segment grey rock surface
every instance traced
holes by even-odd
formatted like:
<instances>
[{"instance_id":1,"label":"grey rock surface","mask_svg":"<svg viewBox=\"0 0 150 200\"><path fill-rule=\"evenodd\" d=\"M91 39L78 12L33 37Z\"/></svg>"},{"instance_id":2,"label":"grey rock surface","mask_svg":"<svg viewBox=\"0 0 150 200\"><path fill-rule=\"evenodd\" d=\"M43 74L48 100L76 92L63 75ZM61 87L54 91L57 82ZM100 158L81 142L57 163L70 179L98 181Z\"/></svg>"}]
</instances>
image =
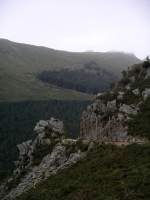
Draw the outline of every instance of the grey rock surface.
<instances>
[{"instance_id":1,"label":"grey rock surface","mask_svg":"<svg viewBox=\"0 0 150 200\"><path fill-rule=\"evenodd\" d=\"M136 115L139 109L139 108L133 105L129 105L123 104L119 109L119 111L129 115Z\"/></svg>"},{"instance_id":2,"label":"grey rock surface","mask_svg":"<svg viewBox=\"0 0 150 200\"><path fill-rule=\"evenodd\" d=\"M142 93L142 95L145 101L149 96L150 98L150 88L146 88Z\"/></svg>"},{"instance_id":3,"label":"grey rock surface","mask_svg":"<svg viewBox=\"0 0 150 200\"><path fill-rule=\"evenodd\" d=\"M140 93L139 88L135 88L137 89L132 90L132 93L137 96L141 94Z\"/></svg>"},{"instance_id":4,"label":"grey rock surface","mask_svg":"<svg viewBox=\"0 0 150 200\"><path fill-rule=\"evenodd\" d=\"M69 139L64 138L63 126L63 122L52 118L46 121L40 120L36 125L34 129L37 133L37 137L33 141L31 140L24 142L21 144L17 145L19 152L19 160L15 162L16 164L16 168L13 175L6 183L1 186L2 190L0 193L0 199L7 200L11 200L16 199L16 197L27 191L41 182L41 181L46 179L53 174L56 174L58 171L71 166L86 155L86 152L82 152L77 145L77 140ZM8 185L15 183L15 182L19 177L19 181L20 180L18 185L8 190Z\"/></svg>"}]
</instances>

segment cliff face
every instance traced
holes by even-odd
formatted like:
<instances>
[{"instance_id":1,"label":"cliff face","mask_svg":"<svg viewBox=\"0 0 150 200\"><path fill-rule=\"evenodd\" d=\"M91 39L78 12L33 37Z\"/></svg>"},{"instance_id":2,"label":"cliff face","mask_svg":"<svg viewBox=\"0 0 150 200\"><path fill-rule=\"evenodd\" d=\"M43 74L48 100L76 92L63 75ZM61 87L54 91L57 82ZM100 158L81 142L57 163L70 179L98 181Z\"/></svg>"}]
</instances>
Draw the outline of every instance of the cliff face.
<instances>
[{"instance_id":1,"label":"cliff face","mask_svg":"<svg viewBox=\"0 0 150 200\"><path fill-rule=\"evenodd\" d=\"M149 60L141 64L135 65L127 71L123 71L123 77L114 87L111 92L103 93L98 94L93 104L87 107L87 110L82 113L80 125L80 137L83 139L95 140L101 142L108 143L106 142L119 143L141 143L146 140L128 135L128 123L130 119L140 111L140 108L143 103L150 95L150 65Z\"/></svg>"}]
</instances>

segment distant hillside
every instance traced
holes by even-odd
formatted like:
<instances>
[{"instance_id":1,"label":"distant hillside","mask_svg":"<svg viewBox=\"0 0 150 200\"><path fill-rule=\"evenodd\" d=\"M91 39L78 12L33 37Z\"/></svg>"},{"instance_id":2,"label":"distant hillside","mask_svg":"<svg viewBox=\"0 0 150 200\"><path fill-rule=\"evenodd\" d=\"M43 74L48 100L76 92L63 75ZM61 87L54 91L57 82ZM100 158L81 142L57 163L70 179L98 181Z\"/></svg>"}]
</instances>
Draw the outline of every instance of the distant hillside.
<instances>
[{"instance_id":1,"label":"distant hillside","mask_svg":"<svg viewBox=\"0 0 150 200\"><path fill-rule=\"evenodd\" d=\"M0 100L5 101L36 100L61 99L81 99L79 100L91 99L91 96L84 93L82 93L87 91L79 92L75 91L76 88L72 88L64 87L64 85L60 85L52 83L51 84L43 82L37 78L37 75L46 71L59 71L67 68L67 69L76 71L82 69L87 63L91 62L95 62L100 71L104 72L103 83L105 83L105 75L109 75L106 80L106 84L108 88L110 76L112 80L113 80L120 76L120 72L124 69L133 64L140 62L141 61L132 54L118 53L101 53L91 52L77 53L54 50L49 48L17 43L2 39L0 39ZM81 78L84 80L85 75Z\"/></svg>"}]
</instances>

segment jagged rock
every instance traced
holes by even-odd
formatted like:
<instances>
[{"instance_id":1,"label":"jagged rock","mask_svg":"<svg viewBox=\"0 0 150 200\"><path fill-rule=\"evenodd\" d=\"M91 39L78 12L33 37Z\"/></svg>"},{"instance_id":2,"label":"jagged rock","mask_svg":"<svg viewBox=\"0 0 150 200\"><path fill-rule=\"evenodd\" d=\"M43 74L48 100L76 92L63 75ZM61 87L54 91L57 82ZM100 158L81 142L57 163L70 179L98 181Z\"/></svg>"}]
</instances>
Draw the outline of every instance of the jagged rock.
<instances>
[{"instance_id":1,"label":"jagged rock","mask_svg":"<svg viewBox=\"0 0 150 200\"><path fill-rule=\"evenodd\" d=\"M138 107L137 109L137 107L133 105L128 105L124 104L120 107L119 111L125 113L129 115L136 115L139 109Z\"/></svg>"},{"instance_id":2,"label":"jagged rock","mask_svg":"<svg viewBox=\"0 0 150 200\"><path fill-rule=\"evenodd\" d=\"M36 126L44 127L48 126L49 122L50 121L40 120L37 124Z\"/></svg>"},{"instance_id":3,"label":"jagged rock","mask_svg":"<svg viewBox=\"0 0 150 200\"><path fill-rule=\"evenodd\" d=\"M125 122L130 119L130 115L136 115L139 110L138 106L132 105L127 105L125 104L118 106L115 107L115 113L111 106L108 106L108 101L105 106L106 110L106 112L101 112L101 109L97 110L97 112L95 115L95 109L92 113L91 109L90 112L88 110L83 112L83 114L81 118L80 129L80 136L82 139L90 141L90 140L102 143L111 143L126 144L130 144L136 142L136 143L140 143L140 139L135 138L131 136L128 136L128 128ZM98 108L102 108L101 104L102 105L103 105L102 101L99 101L97 107ZM115 102L114 100L112 105L116 105L116 100Z\"/></svg>"},{"instance_id":4,"label":"jagged rock","mask_svg":"<svg viewBox=\"0 0 150 200\"><path fill-rule=\"evenodd\" d=\"M21 144L17 145L17 146L19 150L19 160L20 161L16 162L17 166L17 169L15 169L14 174L21 174L22 170L23 170L34 164L35 160L36 160L37 163L37 157L40 159L38 160L43 159L38 157L41 157L37 155L42 153L38 151L43 151L42 156L47 153L48 154L55 145L63 139L63 122L53 118L50 118L52 119L46 121L42 120L39 121L36 125L34 129L35 132L36 130L37 136L33 141L30 140Z\"/></svg>"},{"instance_id":5,"label":"jagged rock","mask_svg":"<svg viewBox=\"0 0 150 200\"><path fill-rule=\"evenodd\" d=\"M19 155L22 156L26 154L28 154L29 151L31 147L32 140L29 140L27 141L17 145L17 147L19 151Z\"/></svg>"},{"instance_id":6,"label":"jagged rock","mask_svg":"<svg viewBox=\"0 0 150 200\"><path fill-rule=\"evenodd\" d=\"M21 180L17 187L12 189L8 195L3 198L3 200L17 199L15 198L20 195L24 192L28 191L30 188L34 187L40 182L44 179L46 179L50 176L57 173L59 171L72 165L85 156L85 153L79 151L72 153L68 156L66 154L66 147L60 143L58 143L54 148L52 152L53 153L48 154L44 157L39 165L32 168L29 171Z\"/></svg>"},{"instance_id":7,"label":"jagged rock","mask_svg":"<svg viewBox=\"0 0 150 200\"><path fill-rule=\"evenodd\" d=\"M116 110L117 112L116 100L112 100L114 101L108 101L106 105L101 101L98 102L99 105L96 107L99 108L97 111L98 114L95 113L95 110L92 112L88 110L87 111L85 116L85 111L83 114L81 118L80 129L80 134L81 138L90 140L89 139L101 141L101 142L108 141L114 141L119 140L119 137L122 141L122 137L125 137L127 133L126 128L119 122L120 120L120 118L113 116L111 116L112 113L113 115ZM122 114L123 118L125 117ZM103 108L104 105L105 109ZM101 112L104 111L105 110L105 112Z\"/></svg>"},{"instance_id":8,"label":"jagged rock","mask_svg":"<svg viewBox=\"0 0 150 200\"><path fill-rule=\"evenodd\" d=\"M150 95L150 88L146 88L142 93L142 95L145 101Z\"/></svg>"},{"instance_id":9,"label":"jagged rock","mask_svg":"<svg viewBox=\"0 0 150 200\"><path fill-rule=\"evenodd\" d=\"M135 88L137 89L132 90L132 93L137 96L141 94L140 93L139 88Z\"/></svg>"},{"instance_id":10,"label":"jagged rock","mask_svg":"<svg viewBox=\"0 0 150 200\"><path fill-rule=\"evenodd\" d=\"M133 105L135 104L128 105L124 104L120 104L120 100L124 101L125 92L127 94L131 87L129 84L126 86L126 90L123 91L123 88L120 88L119 83L118 86L114 89L113 93L113 97L111 92L106 95L101 95L99 99L96 99L96 101L84 111L81 117L80 126L80 136L82 139L99 141L100 142L124 142L128 143L133 141L133 138L128 136L128 128L129 127L125 126L126 122L132 118L131 116L137 114L139 110L139 105ZM135 95L139 95L139 89L137 88L137 89L132 91ZM109 99L113 99L111 98L115 98L114 99L110 101ZM120 89L118 92L118 88Z\"/></svg>"},{"instance_id":11,"label":"jagged rock","mask_svg":"<svg viewBox=\"0 0 150 200\"><path fill-rule=\"evenodd\" d=\"M34 129L34 131L38 134L43 133L43 132L45 128L48 124L49 123L43 120L40 120L36 125Z\"/></svg>"},{"instance_id":12,"label":"jagged rock","mask_svg":"<svg viewBox=\"0 0 150 200\"><path fill-rule=\"evenodd\" d=\"M7 190L7 186L14 182L19 178L20 180L19 184L15 187L11 189L8 193L2 200L9 200L16 199L16 197L34 187L44 179L46 179L53 174L55 174L59 171L72 165L82 158L86 155L86 151L81 149L77 144L78 140L70 139L64 139L63 132L63 122L52 118L46 121L42 120L39 121L34 129L37 133L37 137L33 141L31 140L18 145L17 146L19 150L19 160L15 162L17 167L14 171L14 175L11 178L9 182L7 181L3 186L2 191ZM1 191L0 196L1 200L4 195ZM81 146L85 144L80 143ZM41 132L41 127L43 128ZM88 145L87 148L88 150Z\"/></svg>"},{"instance_id":13,"label":"jagged rock","mask_svg":"<svg viewBox=\"0 0 150 200\"><path fill-rule=\"evenodd\" d=\"M150 95L150 88L146 88L141 94L141 88L137 88L133 89L138 81L142 83L144 81L145 77L148 78L150 74L150 69L147 63L145 68L143 64L139 64L135 65L127 71L124 75L123 79L116 84L112 91L105 93L97 98L95 102L84 111L81 117L80 124L80 138L87 140L92 140L100 142L116 142L133 143L134 141L138 142L137 138L131 137L128 134L128 126L127 128L128 120L132 119L134 115L138 114L142 103L143 105L143 101L140 96L142 95L145 101Z\"/></svg>"},{"instance_id":14,"label":"jagged rock","mask_svg":"<svg viewBox=\"0 0 150 200\"><path fill-rule=\"evenodd\" d=\"M122 100L124 95L124 92L123 91L119 91L118 94L117 98L118 100Z\"/></svg>"},{"instance_id":15,"label":"jagged rock","mask_svg":"<svg viewBox=\"0 0 150 200\"><path fill-rule=\"evenodd\" d=\"M46 129L44 128L49 128L50 130L50 128L55 132L57 132L61 134L63 133L63 122L60 121L56 119L52 118L51 119L46 121L42 120L39 121L36 125L34 129L35 132L36 130L37 134L42 133L44 133L42 132Z\"/></svg>"},{"instance_id":16,"label":"jagged rock","mask_svg":"<svg viewBox=\"0 0 150 200\"><path fill-rule=\"evenodd\" d=\"M117 108L116 105L116 99L112 100L114 101L108 101L107 103L107 107L108 111L114 112Z\"/></svg>"},{"instance_id":17,"label":"jagged rock","mask_svg":"<svg viewBox=\"0 0 150 200\"><path fill-rule=\"evenodd\" d=\"M100 100L96 102L97 104L97 109L94 111L99 111L103 113L107 112L107 106L102 102L104 101Z\"/></svg>"}]
</instances>

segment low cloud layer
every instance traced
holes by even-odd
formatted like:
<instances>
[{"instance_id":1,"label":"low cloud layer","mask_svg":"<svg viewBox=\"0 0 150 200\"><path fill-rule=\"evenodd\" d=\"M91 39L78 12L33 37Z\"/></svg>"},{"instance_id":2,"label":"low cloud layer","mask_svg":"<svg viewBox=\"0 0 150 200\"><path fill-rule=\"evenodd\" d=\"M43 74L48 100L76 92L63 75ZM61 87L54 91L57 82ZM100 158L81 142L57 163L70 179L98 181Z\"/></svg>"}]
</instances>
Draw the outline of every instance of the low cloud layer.
<instances>
[{"instance_id":1,"label":"low cloud layer","mask_svg":"<svg viewBox=\"0 0 150 200\"><path fill-rule=\"evenodd\" d=\"M143 58L150 54L149 38L150 34L150 11L149 13L150 4L150 0L97 0L20 0L0 0L0 37L9 39L14 41L46 46L52 48L73 51L84 51L88 50L101 51L122 51L134 53L139 57Z\"/></svg>"}]
</instances>

